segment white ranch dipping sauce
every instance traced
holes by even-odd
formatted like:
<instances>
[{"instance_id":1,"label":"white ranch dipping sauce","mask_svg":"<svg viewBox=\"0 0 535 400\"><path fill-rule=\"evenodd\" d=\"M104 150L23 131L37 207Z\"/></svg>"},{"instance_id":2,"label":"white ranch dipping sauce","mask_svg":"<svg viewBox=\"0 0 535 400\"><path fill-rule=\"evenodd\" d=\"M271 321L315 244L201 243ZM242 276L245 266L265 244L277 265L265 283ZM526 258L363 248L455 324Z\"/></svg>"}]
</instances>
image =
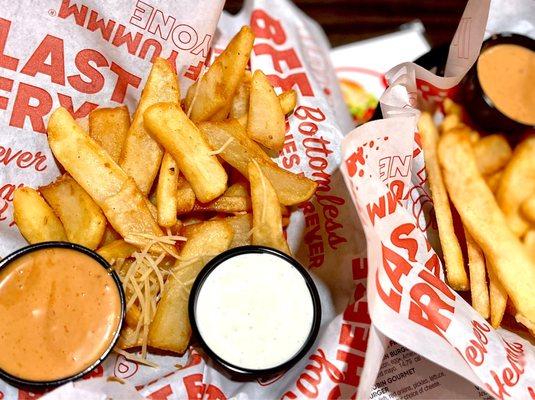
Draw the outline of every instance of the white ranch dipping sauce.
<instances>
[{"instance_id":1,"label":"white ranch dipping sauce","mask_svg":"<svg viewBox=\"0 0 535 400\"><path fill-rule=\"evenodd\" d=\"M282 258L266 253L250 253L235 256L221 263L209 274L199 290L195 310L195 318L199 332L209 348L225 361L238 367L255 370L261 370L279 366L297 354L306 341L312 328L314 311L312 297L304 279L298 270Z\"/></svg>"}]
</instances>

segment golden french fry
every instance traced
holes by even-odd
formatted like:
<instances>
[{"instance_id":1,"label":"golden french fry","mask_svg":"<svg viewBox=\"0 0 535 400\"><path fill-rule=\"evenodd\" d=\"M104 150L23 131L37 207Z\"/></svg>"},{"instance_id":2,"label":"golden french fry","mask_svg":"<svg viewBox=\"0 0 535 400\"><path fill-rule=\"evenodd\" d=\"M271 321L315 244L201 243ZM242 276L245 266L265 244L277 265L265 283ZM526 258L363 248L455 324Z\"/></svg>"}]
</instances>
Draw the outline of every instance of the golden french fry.
<instances>
[{"instance_id":1,"label":"golden french fry","mask_svg":"<svg viewBox=\"0 0 535 400\"><path fill-rule=\"evenodd\" d=\"M91 249L95 249L101 241L105 231L107 222L102 212L98 206L84 189L68 174L65 174L49 185L39 188L39 191L61 221L66 233L68 241L80 244Z\"/></svg>"},{"instance_id":2,"label":"golden french fry","mask_svg":"<svg viewBox=\"0 0 535 400\"><path fill-rule=\"evenodd\" d=\"M258 163L250 162L248 168L248 172L251 188L251 195L253 210L253 226L252 243L256 245L262 245L271 247L277 249L286 253L291 254L286 240L283 233L282 224L282 219L280 205L275 190L270 182L263 173Z\"/></svg>"},{"instance_id":3,"label":"golden french fry","mask_svg":"<svg viewBox=\"0 0 535 400\"><path fill-rule=\"evenodd\" d=\"M440 132L443 133L447 132L447 131L457 127L462 124L459 116L455 114L449 114L451 115L446 115L440 125Z\"/></svg>"},{"instance_id":4,"label":"golden french fry","mask_svg":"<svg viewBox=\"0 0 535 400\"><path fill-rule=\"evenodd\" d=\"M130 127L127 133L119 164L128 175L133 178L144 196L148 194L157 175L163 153L160 145L148 133L144 125L144 112L152 105L162 102L169 102L180 105L180 94L177 77L168 61L159 57L155 60L144 88Z\"/></svg>"},{"instance_id":5,"label":"golden french fry","mask_svg":"<svg viewBox=\"0 0 535 400\"><path fill-rule=\"evenodd\" d=\"M156 191L156 198L158 218L159 225L165 227L171 227L175 225L177 221L177 205L178 167L175 161L169 153L165 153L162 160Z\"/></svg>"},{"instance_id":6,"label":"golden french fry","mask_svg":"<svg viewBox=\"0 0 535 400\"><path fill-rule=\"evenodd\" d=\"M443 103L443 105L444 111L446 115L456 115L457 117L462 118L463 111L461 106L453 101L452 99L448 98L446 98Z\"/></svg>"},{"instance_id":7,"label":"golden french fry","mask_svg":"<svg viewBox=\"0 0 535 400\"><path fill-rule=\"evenodd\" d=\"M254 35L250 27L244 25L229 43L225 50L218 56L201 79L189 88L185 102L185 108L193 121L198 122L207 120L224 107L230 104L243 76L248 62L254 39Z\"/></svg>"},{"instance_id":8,"label":"golden french fry","mask_svg":"<svg viewBox=\"0 0 535 400\"><path fill-rule=\"evenodd\" d=\"M108 152L113 160L118 163L128 131L130 127L130 116L127 106L123 106L112 108L97 108L89 114L89 120L88 124L89 134L98 144Z\"/></svg>"},{"instance_id":9,"label":"golden french fry","mask_svg":"<svg viewBox=\"0 0 535 400\"><path fill-rule=\"evenodd\" d=\"M421 135L427 174L428 176L439 232L439 237L443 253L448 284L455 290L466 290L470 289L468 277L465 270L461 247L455 234L451 210L447 193L437 156L438 132L431 115L425 111L421 116L418 123L418 129Z\"/></svg>"},{"instance_id":10,"label":"golden french fry","mask_svg":"<svg viewBox=\"0 0 535 400\"><path fill-rule=\"evenodd\" d=\"M76 181L92 198L102 210L113 228L124 237L131 235L136 235L137 244L141 247L146 246L154 236L158 237L164 235L153 217L147 205L148 201L139 190L136 185L114 161L107 152L103 149L80 128L65 108L59 108L50 115L48 126L48 142L56 158ZM161 246L166 251L176 255L176 250L171 246Z\"/></svg>"},{"instance_id":11,"label":"golden french fry","mask_svg":"<svg viewBox=\"0 0 535 400\"><path fill-rule=\"evenodd\" d=\"M96 250L96 252L100 255L107 261L111 263L115 260L121 259L125 259L129 257L138 250L136 246L128 243L121 239L112 242Z\"/></svg>"},{"instance_id":12,"label":"golden french fry","mask_svg":"<svg viewBox=\"0 0 535 400\"><path fill-rule=\"evenodd\" d=\"M247 211L251 211L251 200L249 194L245 185L241 183L236 183L228 188L223 195L209 203L202 203L196 202L192 210L193 211L211 211L227 213L234 213Z\"/></svg>"},{"instance_id":13,"label":"golden french fry","mask_svg":"<svg viewBox=\"0 0 535 400\"><path fill-rule=\"evenodd\" d=\"M503 171L499 171L490 175L484 176L484 178L490 190L494 193L495 193L499 185L500 181Z\"/></svg>"},{"instance_id":14,"label":"golden french fry","mask_svg":"<svg viewBox=\"0 0 535 400\"><path fill-rule=\"evenodd\" d=\"M535 193L533 193L525 200L524 200L521 206L521 210L522 216L532 224L535 224Z\"/></svg>"},{"instance_id":15,"label":"golden french fry","mask_svg":"<svg viewBox=\"0 0 535 400\"><path fill-rule=\"evenodd\" d=\"M488 287L486 279L486 270L484 254L483 253L477 244L465 229L465 234L467 246L468 262L470 278L470 287L472 303L473 308L485 319L489 318L490 312L490 304Z\"/></svg>"},{"instance_id":16,"label":"golden french fry","mask_svg":"<svg viewBox=\"0 0 535 400\"><path fill-rule=\"evenodd\" d=\"M100 244L99 243L99 247L102 247L116 240L117 240L121 239L121 237L119 233L118 233L108 224L106 227L105 231Z\"/></svg>"},{"instance_id":17,"label":"golden french fry","mask_svg":"<svg viewBox=\"0 0 535 400\"><path fill-rule=\"evenodd\" d=\"M521 205L535 190L535 136L531 136L518 144L514 151L511 159L504 170L496 194L497 202L504 213L509 227L518 237L522 237L525 232L529 229L529 223L523 219L519 209Z\"/></svg>"},{"instance_id":18,"label":"golden french fry","mask_svg":"<svg viewBox=\"0 0 535 400\"><path fill-rule=\"evenodd\" d=\"M274 187L280 202L284 205L293 205L301 203L309 199L314 193L317 187L315 182L301 175L297 175L282 169L275 164L258 145L246 135L244 127L237 120L231 120L215 123L206 122L199 125L213 150L220 150L219 156L235 168L244 176L248 177L248 163L254 160L260 165L263 173Z\"/></svg>"},{"instance_id":19,"label":"golden french fry","mask_svg":"<svg viewBox=\"0 0 535 400\"><path fill-rule=\"evenodd\" d=\"M521 242L507 226L506 217L499 207L493 195L479 172L469 137L461 132L451 132L441 137L438 149L440 163L443 169L444 178L450 197L456 208L467 230L483 251L490 271L491 267L497 278L504 288L518 312L531 321L535 321L535 297L532 292L535 285L535 264L531 259Z\"/></svg>"},{"instance_id":20,"label":"golden french fry","mask_svg":"<svg viewBox=\"0 0 535 400\"><path fill-rule=\"evenodd\" d=\"M498 328L500 326L506 309L508 296L505 289L499 280L496 274L492 265L489 265L488 271L489 277L489 284L490 306L490 314L491 324L494 328Z\"/></svg>"},{"instance_id":21,"label":"golden french fry","mask_svg":"<svg viewBox=\"0 0 535 400\"><path fill-rule=\"evenodd\" d=\"M89 115L86 115L86 116L78 118L75 119L76 122L84 131L85 132L89 133Z\"/></svg>"},{"instance_id":22,"label":"golden french fry","mask_svg":"<svg viewBox=\"0 0 535 400\"><path fill-rule=\"evenodd\" d=\"M483 175L488 175L496 173L506 166L512 155L512 151L507 139L502 135L498 134L494 134L483 137L474 144L474 152L479 170Z\"/></svg>"},{"instance_id":23,"label":"golden french fry","mask_svg":"<svg viewBox=\"0 0 535 400\"><path fill-rule=\"evenodd\" d=\"M256 70L253 75L251 83L247 131L248 136L270 149L280 151L284 145L285 131L285 123L284 116L280 102L273 88L264 73L260 70Z\"/></svg>"},{"instance_id":24,"label":"golden french fry","mask_svg":"<svg viewBox=\"0 0 535 400\"><path fill-rule=\"evenodd\" d=\"M278 96L284 116L293 112L297 103L297 93L292 89L279 94ZM234 117L231 112L230 118L236 118L241 125L246 128L248 121L248 117L249 97L247 97L247 103L243 105L240 104L241 107L247 107L244 113L238 112L239 116ZM249 91L246 95L249 96Z\"/></svg>"},{"instance_id":25,"label":"golden french fry","mask_svg":"<svg viewBox=\"0 0 535 400\"><path fill-rule=\"evenodd\" d=\"M297 102L297 94L295 90L291 89L281 93L278 97L280 102L283 113L285 115L292 113L296 106Z\"/></svg>"},{"instance_id":26,"label":"golden french fry","mask_svg":"<svg viewBox=\"0 0 535 400\"><path fill-rule=\"evenodd\" d=\"M52 209L39 194L37 191L29 187L23 187L15 189L13 198L14 214L14 220L23 237L31 244L48 241L67 241L66 233L60 220L54 213Z\"/></svg>"},{"instance_id":27,"label":"golden french fry","mask_svg":"<svg viewBox=\"0 0 535 400\"><path fill-rule=\"evenodd\" d=\"M135 328L136 327L141 316L141 312L139 308L136 304L133 304L128 310L125 315L125 321L129 327Z\"/></svg>"},{"instance_id":28,"label":"golden french fry","mask_svg":"<svg viewBox=\"0 0 535 400\"><path fill-rule=\"evenodd\" d=\"M528 231L525 235L523 239L523 243L529 254L534 262L535 262L535 229L532 228L532 229Z\"/></svg>"},{"instance_id":29,"label":"golden french fry","mask_svg":"<svg viewBox=\"0 0 535 400\"><path fill-rule=\"evenodd\" d=\"M188 299L190 290L197 275L207 262L216 255L228 249L232 241L233 233L232 228L223 220L210 221L190 226L187 235L187 240L180 254L181 259L176 263L173 274L166 281L162 297L158 304L154 318L150 324L149 335L149 345L159 349L182 353L186 350L191 334L191 329L188 316Z\"/></svg>"},{"instance_id":30,"label":"golden french fry","mask_svg":"<svg viewBox=\"0 0 535 400\"><path fill-rule=\"evenodd\" d=\"M133 348L142 346L142 341L143 339L141 335L136 334L135 328L133 328L130 326L126 326L121 329L120 336L117 343L117 347L124 350Z\"/></svg>"},{"instance_id":31,"label":"golden french fry","mask_svg":"<svg viewBox=\"0 0 535 400\"><path fill-rule=\"evenodd\" d=\"M226 190L227 174L215 155L211 155L212 151L203 135L177 104L170 103L159 103L148 108L144 115L145 125L157 141L169 152L176 162L180 170L191 185L197 199L202 202L208 202L218 197Z\"/></svg>"},{"instance_id":32,"label":"golden french fry","mask_svg":"<svg viewBox=\"0 0 535 400\"><path fill-rule=\"evenodd\" d=\"M250 71L245 71L243 78L233 99L231 105L230 114L230 118L237 118L247 115L249 107L250 88L252 76Z\"/></svg>"},{"instance_id":33,"label":"golden french fry","mask_svg":"<svg viewBox=\"0 0 535 400\"><path fill-rule=\"evenodd\" d=\"M183 214L188 213L193 210L195 203L195 194L191 186L187 180L183 177L179 176L178 180L177 189L177 214Z\"/></svg>"},{"instance_id":34,"label":"golden french fry","mask_svg":"<svg viewBox=\"0 0 535 400\"><path fill-rule=\"evenodd\" d=\"M249 245L251 244L252 228L253 227L252 218L252 214L243 214L235 216L227 217L224 219L231 227L234 233L233 239L229 247L232 248Z\"/></svg>"},{"instance_id":35,"label":"golden french fry","mask_svg":"<svg viewBox=\"0 0 535 400\"><path fill-rule=\"evenodd\" d=\"M224 120L228 118L232 104L230 101L228 104L226 104L211 117L209 119L210 121L214 121L215 122Z\"/></svg>"}]
</instances>

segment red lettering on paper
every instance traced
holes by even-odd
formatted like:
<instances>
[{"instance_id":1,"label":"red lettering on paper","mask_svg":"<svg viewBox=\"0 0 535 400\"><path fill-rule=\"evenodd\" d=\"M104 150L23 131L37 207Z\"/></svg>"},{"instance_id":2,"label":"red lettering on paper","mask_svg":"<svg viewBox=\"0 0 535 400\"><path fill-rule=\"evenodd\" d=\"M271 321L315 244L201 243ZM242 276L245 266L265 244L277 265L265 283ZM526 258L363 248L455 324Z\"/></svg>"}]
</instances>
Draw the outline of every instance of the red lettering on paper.
<instances>
[{"instance_id":1,"label":"red lettering on paper","mask_svg":"<svg viewBox=\"0 0 535 400\"><path fill-rule=\"evenodd\" d=\"M188 399L217 400L225 400L227 399L223 392L219 388L212 384L204 384L202 380L203 375L199 373L197 374L193 374L183 378L184 385L186 389Z\"/></svg>"},{"instance_id":2,"label":"red lettering on paper","mask_svg":"<svg viewBox=\"0 0 535 400\"><path fill-rule=\"evenodd\" d=\"M51 111L52 105L52 99L49 93L43 89L38 87L23 83L20 83L17 92L9 125L18 128L23 128L26 118L29 118L33 130L41 133L45 133L45 126L43 118ZM38 105L32 105L35 101Z\"/></svg>"},{"instance_id":3,"label":"red lettering on paper","mask_svg":"<svg viewBox=\"0 0 535 400\"><path fill-rule=\"evenodd\" d=\"M58 93L58 98L61 106L67 109L74 118L81 118L86 116L92 111L98 107L98 104L89 102L84 102L78 109L74 110L72 99L70 96L65 95Z\"/></svg>"},{"instance_id":4,"label":"red lettering on paper","mask_svg":"<svg viewBox=\"0 0 535 400\"><path fill-rule=\"evenodd\" d=\"M31 56L20 72L33 77L40 73L50 76L51 81L62 86L65 85L65 65L63 44L63 40L51 35L47 35L45 37ZM50 63L45 62L50 57Z\"/></svg>"},{"instance_id":5,"label":"red lettering on paper","mask_svg":"<svg viewBox=\"0 0 535 400\"><path fill-rule=\"evenodd\" d=\"M524 367L525 365L524 348L522 344L517 342L510 342L503 340L505 346L506 358L508 365L500 371L492 370L490 372L493 382L484 384L484 388L491 394L498 399L503 399L507 396L511 396L507 389L516 386L519 382L521 377L525 371Z\"/></svg>"},{"instance_id":6,"label":"red lettering on paper","mask_svg":"<svg viewBox=\"0 0 535 400\"><path fill-rule=\"evenodd\" d=\"M117 81L112 94L111 100L119 103L123 103L125 98L128 87L128 85L138 89L142 79L134 75L124 69L117 64L113 62L112 63L109 70L113 71L117 76Z\"/></svg>"},{"instance_id":7,"label":"red lettering on paper","mask_svg":"<svg viewBox=\"0 0 535 400\"><path fill-rule=\"evenodd\" d=\"M74 4L70 7L70 0L62 0L62 2L58 14L59 17L65 19L71 15L73 16L77 25L83 26L85 21L88 10L88 6L82 5L78 9L78 5Z\"/></svg>"},{"instance_id":8,"label":"red lettering on paper","mask_svg":"<svg viewBox=\"0 0 535 400\"><path fill-rule=\"evenodd\" d=\"M302 396L306 396L308 398L317 398L319 394L318 386L322 381L322 375L325 370L328 378L335 383L341 383L344 379L344 373L339 370L334 364L328 361L323 350L319 348L316 352L309 357L310 363L306 366L296 382L296 387ZM284 394L282 398L296 399L299 396L291 391L289 391Z\"/></svg>"},{"instance_id":9,"label":"red lettering on paper","mask_svg":"<svg viewBox=\"0 0 535 400\"><path fill-rule=\"evenodd\" d=\"M5 48L10 29L11 21L1 18L0 19L0 67L15 71L17 68L19 60L17 58L10 56L5 53Z\"/></svg>"},{"instance_id":10,"label":"red lettering on paper","mask_svg":"<svg viewBox=\"0 0 535 400\"><path fill-rule=\"evenodd\" d=\"M168 384L148 395L148 399L155 400L161 400L168 399L169 396L173 394L172 387Z\"/></svg>"},{"instance_id":11,"label":"red lettering on paper","mask_svg":"<svg viewBox=\"0 0 535 400\"><path fill-rule=\"evenodd\" d=\"M105 80L103 75L94 67L89 63L93 63L98 67L107 67L109 64L105 57L98 51L90 49L83 49L75 56L75 64L77 68L81 73L77 75L72 75L67 78L72 87L78 91L85 94L94 94L100 92L104 86ZM88 79L82 79L82 74Z\"/></svg>"},{"instance_id":12,"label":"red lettering on paper","mask_svg":"<svg viewBox=\"0 0 535 400\"><path fill-rule=\"evenodd\" d=\"M251 27L254 33L256 38L268 39L279 45L285 43L286 39L286 35L282 27L281 23L277 20L268 15L264 10L259 9L255 9L251 15Z\"/></svg>"}]
</instances>

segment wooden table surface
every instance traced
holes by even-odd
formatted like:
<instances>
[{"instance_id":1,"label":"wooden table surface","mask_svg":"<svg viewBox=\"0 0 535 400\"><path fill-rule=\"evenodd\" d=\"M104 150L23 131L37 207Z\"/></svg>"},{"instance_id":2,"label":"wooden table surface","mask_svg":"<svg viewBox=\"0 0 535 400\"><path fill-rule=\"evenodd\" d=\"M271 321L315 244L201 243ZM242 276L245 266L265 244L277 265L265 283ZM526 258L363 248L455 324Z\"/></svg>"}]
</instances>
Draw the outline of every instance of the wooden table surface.
<instances>
[{"instance_id":1,"label":"wooden table surface","mask_svg":"<svg viewBox=\"0 0 535 400\"><path fill-rule=\"evenodd\" d=\"M361 40L397 30L400 25L418 19L424 24L429 42L433 46L449 42L450 43L467 0L327 0L293 0L307 14L321 24L333 46L336 46ZM227 0L225 8L228 12L235 13L241 8L242 0Z\"/></svg>"}]
</instances>

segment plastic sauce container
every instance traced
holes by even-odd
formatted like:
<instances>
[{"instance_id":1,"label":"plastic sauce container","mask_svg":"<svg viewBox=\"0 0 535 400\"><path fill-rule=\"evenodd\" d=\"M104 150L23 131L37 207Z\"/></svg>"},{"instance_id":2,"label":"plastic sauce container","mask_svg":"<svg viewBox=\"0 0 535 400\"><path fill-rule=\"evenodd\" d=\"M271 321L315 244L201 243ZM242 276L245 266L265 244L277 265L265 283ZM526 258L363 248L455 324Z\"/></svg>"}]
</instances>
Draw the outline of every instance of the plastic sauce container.
<instances>
[{"instance_id":1,"label":"plastic sauce container","mask_svg":"<svg viewBox=\"0 0 535 400\"><path fill-rule=\"evenodd\" d=\"M535 40L522 35L507 33L500 33L492 36L484 42L478 59L465 78L463 85L463 100L466 110L475 123L488 132L500 132L521 133L535 126L535 61Z\"/></svg>"},{"instance_id":2,"label":"plastic sauce container","mask_svg":"<svg viewBox=\"0 0 535 400\"><path fill-rule=\"evenodd\" d=\"M316 287L308 273L296 260L277 250L261 246L243 246L223 253L216 257L201 271L193 285L189 300L189 314L193 332L208 355L230 372L238 375L265 376L287 370L306 354L317 337L321 318L320 300Z\"/></svg>"},{"instance_id":3,"label":"plastic sauce container","mask_svg":"<svg viewBox=\"0 0 535 400\"><path fill-rule=\"evenodd\" d=\"M0 260L0 377L17 386L43 388L59 385L78 378L91 371L109 354L118 339L125 311L124 293L119 278L104 259L94 252L82 246L64 242L45 242L23 248Z\"/></svg>"}]
</instances>

